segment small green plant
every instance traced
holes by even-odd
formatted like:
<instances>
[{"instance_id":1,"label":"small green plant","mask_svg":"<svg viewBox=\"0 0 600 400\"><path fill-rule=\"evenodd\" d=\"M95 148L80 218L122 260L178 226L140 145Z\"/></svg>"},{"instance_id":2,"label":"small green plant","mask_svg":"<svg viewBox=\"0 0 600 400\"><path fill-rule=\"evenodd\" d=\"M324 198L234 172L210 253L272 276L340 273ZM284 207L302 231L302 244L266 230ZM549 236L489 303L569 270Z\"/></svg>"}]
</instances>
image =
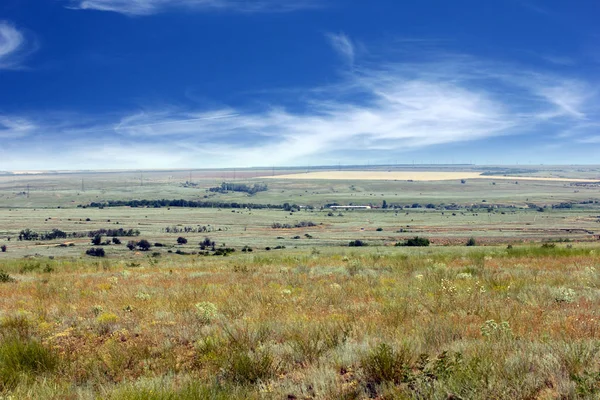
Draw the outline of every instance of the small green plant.
<instances>
[{"instance_id":1,"label":"small green plant","mask_svg":"<svg viewBox=\"0 0 600 400\"><path fill-rule=\"evenodd\" d=\"M196 315L201 323L208 324L214 320L218 314L218 309L213 303L204 301L205 302L195 303L195 309Z\"/></svg>"},{"instance_id":2,"label":"small green plant","mask_svg":"<svg viewBox=\"0 0 600 400\"><path fill-rule=\"evenodd\" d=\"M560 287L556 289L555 289L553 295L554 293L554 300L558 303L572 303L575 301L576 295L575 291L572 289L564 287Z\"/></svg>"},{"instance_id":3,"label":"small green plant","mask_svg":"<svg viewBox=\"0 0 600 400\"><path fill-rule=\"evenodd\" d=\"M408 350L404 348L399 351L394 350L389 344L382 343L363 357L361 361L361 365L364 371L367 382L379 384L388 382L398 384L403 382L407 382L410 374L410 359Z\"/></svg>"},{"instance_id":4,"label":"small green plant","mask_svg":"<svg viewBox=\"0 0 600 400\"><path fill-rule=\"evenodd\" d=\"M480 328L481 335L488 338L494 338L512 337L512 331L508 322L507 321L503 321L499 323L492 319L484 322Z\"/></svg>"},{"instance_id":5,"label":"small green plant","mask_svg":"<svg viewBox=\"0 0 600 400\"><path fill-rule=\"evenodd\" d=\"M53 371L58 366L58 357L53 352L36 341L32 340L25 340L17 338L9 338L0 344L0 391L10 390L17 386L22 380L31 379L40 374Z\"/></svg>"},{"instance_id":6,"label":"small green plant","mask_svg":"<svg viewBox=\"0 0 600 400\"><path fill-rule=\"evenodd\" d=\"M227 378L234 383L239 384L254 384L266 381L274 376L277 369L273 358L271 354L268 350L264 349L257 351L246 351L243 349L234 349L229 355L225 369L225 373Z\"/></svg>"},{"instance_id":7,"label":"small green plant","mask_svg":"<svg viewBox=\"0 0 600 400\"><path fill-rule=\"evenodd\" d=\"M5 283L14 282L15 280L7 273L1 270L0 271L0 283Z\"/></svg>"}]
</instances>

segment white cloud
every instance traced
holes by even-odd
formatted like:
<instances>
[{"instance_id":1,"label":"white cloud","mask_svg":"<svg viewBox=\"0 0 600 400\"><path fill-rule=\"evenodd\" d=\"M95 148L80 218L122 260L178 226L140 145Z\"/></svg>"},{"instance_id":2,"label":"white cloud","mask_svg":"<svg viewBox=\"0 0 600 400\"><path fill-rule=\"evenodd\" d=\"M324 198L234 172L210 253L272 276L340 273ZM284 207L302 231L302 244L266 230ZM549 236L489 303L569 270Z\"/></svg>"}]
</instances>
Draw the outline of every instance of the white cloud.
<instances>
[{"instance_id":1,"label":"white cloud","mask_svg":"<svg viewBox=\"0 0 600 400\"><path fill-rule=\"evenodd\" d=\"M0 139L12 139L21 138L26 136L35 131L36 127L32 122L24 118L19 117L2 115L0 113Z\"/></svg>"},{"instance_id":2,"label":"white cloud","mask_svg":"<svg viewBox=\"0 0 600 400\"><path fill-rule=\"evenodd\" d=\"M315 7L315 3L311 0L72 0L69 8L87 10L110 11L134 16L136 15L141 16L155 14L170 9L182 8L202 11L213 10L232 10L242 12L283 12L292 11L305 8Z\"/></svg>"},{"instance_id":3,"label":"white cloud","mask_svg":"<svg viewBox=\"0 0 600 400\"><path fill-rule=\"evenodd\" d=\"M344 34L330 34L332 33L326 35L334 49L351 64L355 63L354 62L355 54L355 49L353 44L351 40Z\"/></svg>"},{"instance_id":4,"label":"white cloud","mask_svg":"<svg viewBox=\"0 0 600 400\"><path fill-rule=\"evenodd\" d=\"M22 33L16 29L13 25L5 21L0 21L0 69L13 68L18 65L19 57L25 45L25 39Z\"/></svg>"},{"instance_id":5,"label":"white cloud","mask_svg":"<svg viewBox=\"0 0 600 400\"><path fill-rule=\"evenodd\" d=\"M0 121L0 136L3 126L7 135L35 135L40 150L28 149L28 159L46 165L29 168L61 169L74 168L165 168L325 164L337 161L359 163L377 156L385 160L406 152L431 146L482 140L500 136L534 134L570 143L595 143L600 120L598 94L585 88L594 87L593 83L549 73L534 72L506 64L490 63L463 56L452 56L420 63L392 62L375 64L363 61L350 52L351 41L343 35L335 35L334 41L356 60L337 85L306 89L293 111L273 102L270 106L257 110L224 107L216 109L151 108L118 117L57 115L24 119L11 118L9 123ZM18 140L0 158L0 170L19 163Z\"/></svg>"}]
</instances>

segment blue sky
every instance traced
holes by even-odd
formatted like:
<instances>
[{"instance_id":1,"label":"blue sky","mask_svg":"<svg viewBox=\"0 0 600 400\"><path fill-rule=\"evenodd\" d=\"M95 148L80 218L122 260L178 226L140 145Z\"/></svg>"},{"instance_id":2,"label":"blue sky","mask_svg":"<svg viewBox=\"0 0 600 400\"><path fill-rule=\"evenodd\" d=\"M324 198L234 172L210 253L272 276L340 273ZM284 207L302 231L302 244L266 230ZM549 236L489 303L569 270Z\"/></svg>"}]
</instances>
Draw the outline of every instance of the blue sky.
<instances>
[{"instance_id":1,"label":"blue sky","mask_svg":"<svg viewBox=\"0 0 600 400\"><path fill-rule=\"evenodd\" d=\"M277 0L1 0L0 5L0 170L49 169L183 168L386 163L571 164L600 164L600 3L595 0L497 0Z\"/></svg>"}]
</instances>

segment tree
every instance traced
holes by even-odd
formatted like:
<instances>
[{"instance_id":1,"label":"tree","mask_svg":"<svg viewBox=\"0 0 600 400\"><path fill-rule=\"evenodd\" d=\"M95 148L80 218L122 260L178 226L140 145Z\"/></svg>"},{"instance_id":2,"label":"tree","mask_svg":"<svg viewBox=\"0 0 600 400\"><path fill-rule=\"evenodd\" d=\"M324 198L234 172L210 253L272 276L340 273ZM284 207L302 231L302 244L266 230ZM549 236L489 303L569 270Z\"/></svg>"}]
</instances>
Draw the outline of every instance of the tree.
<instances>
[{"instance_id":1,"label":"tree","mask_svg":"<svg viewBox=\"0 0 600 400\"><path fill-rule=\"evenodd\" d=\"M112 238L112 243L116 245L117 245L121 244L121 240L119 238L115 237Z\"/></svg>"},{"instance_id":2,"label":"tree","mask_svg":"<svg viewBox=\"0 0 600 400\"><path fill-rule=\"evenodd\" d=\"M7 247L6 245L2 245L0 248L0 249L2 252L6 252L7 251Z\"/></svg>"},{"instance_id":3,"label":"tree","mask_svg":"<svg viewBox=\"0 0 600 400\"><path fill-rule=\"evenodd\" d=\"M386 200L383 200L382 205L382 209L387 209L388 207Z\"/></svg>"},{"instance_id":4,"label":"tree","mask_svg":"<svg viewBox=\"0 0 600 400\"><path fill-rule=\"evenodd\" d=\"M188 242L186 238L182 237L178 237L177 242L180 245L188 244L186 243Z\"/></svg>"},{"instance_id":5,"label":"tree","mask_svg":"<svg viewBox=\"0 0 600 400\"><path fill-rule=\"evenodd\" d=\"M92 244L96 246L100 245L102 242L102 236L100 234L96 234L92 239Z\"/></svg>"},{"instance_id":6,"label":"tree","mask_svg":"<svg viewBox=\"0 0 600 400\"><path fill-rule=\"evenodd\" d=\"M140 250L144 251L148 251L150 249L151 245L149 241L145 239L141 239L137 244L137 246Z\"/></svg>"},{"instance_id":7,"label":"tree","mask_svg":"<svg viewBox=\"0 0 600 400\"><path fill-rule=\"evenodd\" d=\"M474 238L472 237L467 241L466 246L476 246L476 242Z\"/></svg>"}]
</instances>

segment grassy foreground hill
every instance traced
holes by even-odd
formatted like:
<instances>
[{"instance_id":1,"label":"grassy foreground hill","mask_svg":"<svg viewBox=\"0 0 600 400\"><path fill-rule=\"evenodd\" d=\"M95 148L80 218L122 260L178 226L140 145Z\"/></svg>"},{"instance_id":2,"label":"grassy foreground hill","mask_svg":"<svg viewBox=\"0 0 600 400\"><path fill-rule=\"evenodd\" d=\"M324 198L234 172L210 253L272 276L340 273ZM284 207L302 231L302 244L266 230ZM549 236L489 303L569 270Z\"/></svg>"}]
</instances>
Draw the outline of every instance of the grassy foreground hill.
<instances>
[{"instance_id":1,"label":"grassy foreground hill","mask_svg":"<svg viewBox=\"0 0 600 400\"><path fill-rule=\"evenodd\" d=\"M440 399L511 399L598 398L600 394L600 250L595 245L498 247L373 248L232 255L227 258L166 255L135 260L71 258L0 260L0 392L17 399L260 399L395 399L399 398Z\"/></svg>"}]
</instances>

